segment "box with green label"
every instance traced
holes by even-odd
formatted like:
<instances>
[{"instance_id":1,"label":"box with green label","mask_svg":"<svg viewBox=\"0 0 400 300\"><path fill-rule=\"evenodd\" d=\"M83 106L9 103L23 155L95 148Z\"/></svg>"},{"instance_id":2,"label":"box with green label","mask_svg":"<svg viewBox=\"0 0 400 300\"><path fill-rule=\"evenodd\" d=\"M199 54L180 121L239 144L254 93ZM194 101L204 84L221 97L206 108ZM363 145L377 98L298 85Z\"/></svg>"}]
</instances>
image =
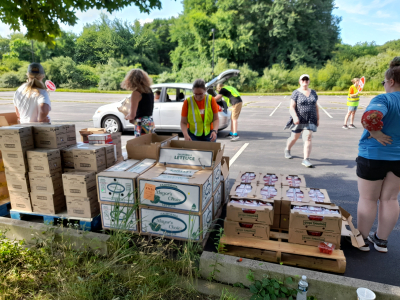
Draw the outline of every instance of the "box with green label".
<instances>
[{"instance_id":1,"label":"box with green label","mask_svg":"<svg viewBox=\"0 0 400 300\"><path fill-rule=\"evenodd\" d=\"M215 192L214 191L213 198L213 206L214 204L213 213L213 217L214 219L219 218L222 212L222 183L220 183L220 184Z\"/></svg>"},{"instance_id":2,"label":"box with green label","mask_svg":"<svg viewBox=\"0 0 400 300\"><path fill-rule=\"evenodd\" d=\"M138 180L139 184L139 203L142 205L170 209L187 212L200 213L205 209L210 202L213 194L212 189L212 170L201 170L189 169L171 168L158 165L140 176ZM155 191L150 197L144 192L146 187L150 187Z\"/></svg>"},{"instance_id":3,"label":"box with green label","mask_svg":"<svg viewBox=\"0 0 400 300\"><path fill-rule=\"evenodd\" d=\"M157 236L179 240L191 240L199 242L205 242L209 234L209 230L213 220L213 203L212 199L201 213L183 212L179 212L160 207L139 206L139 214L141 234L148 235Z\"/></svg>"},{"instance_id":4,"label":"box with green label","mask_svg":"<svg viewBox=\"0 0 400 300\"><path fill-rule=\"evenodd\" d=\"M123 171L117 165L113 166L116 171L107 170L97 174L97 184L99 201L103 201L125 203L133 204L136 203L136 193L137 185L136 181L140 174L145 172L155 165L156 161L153 159L145 159L128 169Z\"/></svg>"},{"instance_id":5,"label":"box with green label","mask_svg":"<svg viewBox=\"0 0 400 300\"><path fill-rule=\"evenodd\" d=\"M225 148L219 143L208 143L193 141L187 141L171 140L166 147L161 147L160 152L159 164L169 167L184 168L195 169L212 170L213 172L212 187L214 193L223 179L221 175L221 162Z\"/></svg>"},{"instance_id":6,"label":"box with green label","mask_svg":"<svg viewBox=\"0 0 400 300\"><path fill-rule=\"evenodd\" d=\"M139 233L139 228L137 212L137 205L113 202L104 202L100 201L100 205L102 224L103 229L116 230L129 231Z\"/></svg>"}]
</instances>

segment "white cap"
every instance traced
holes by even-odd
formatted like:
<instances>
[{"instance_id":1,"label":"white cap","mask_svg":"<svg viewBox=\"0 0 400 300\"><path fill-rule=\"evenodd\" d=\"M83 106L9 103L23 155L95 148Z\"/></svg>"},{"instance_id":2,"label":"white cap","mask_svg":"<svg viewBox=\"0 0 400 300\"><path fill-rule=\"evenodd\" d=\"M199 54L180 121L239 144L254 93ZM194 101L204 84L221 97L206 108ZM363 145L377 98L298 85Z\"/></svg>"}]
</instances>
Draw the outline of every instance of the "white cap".
<instances>
[{"instance_id":1,"label":"white cap","mask_svg":"<svg viewBox=\"0 0 400 300\"><path fill-rule=\"evenodd\" d=\"M310 77L308 74L304 74L300 76L299 80L301 80L305 77L311 78Z\"/></svg>"}]
</instances>

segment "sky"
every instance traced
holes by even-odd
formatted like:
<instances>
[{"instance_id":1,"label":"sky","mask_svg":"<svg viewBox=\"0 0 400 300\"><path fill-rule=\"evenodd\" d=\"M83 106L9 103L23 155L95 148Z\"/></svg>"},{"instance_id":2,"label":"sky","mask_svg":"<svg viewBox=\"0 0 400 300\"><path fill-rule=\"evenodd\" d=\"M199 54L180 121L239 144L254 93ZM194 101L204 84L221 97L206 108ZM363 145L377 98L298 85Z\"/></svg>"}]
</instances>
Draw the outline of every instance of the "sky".
<instances>
[{"instance_id":1,"label":"sky","mask_svg":"<svg viewBox=\"0 0 400 300\"><path fill-rule=\"evenodd\" d=\"M399 0L336 0L336 8L333 13L338 16L342 17L340 24L342 41L347 44L353 45L359 42L374 42L379 46L390 40L400 39L400 18ZM122 10L114 12L111 14L105 12L111 19L116 18L133 22L135 19L139 19L142 24L151 21L156 18L167 18L179 15L183 10L183 6L180 0L162 0L162 10L153 10L150 14L140 13L139 9L133 6L127 7ZM74 32L78 34L82 31L83 27L86 23L91 23L97 19L102 11L96 10L91 10L84 12L76 12L79 20L75 26L71 26L61 25L62 29ZM0 35L4 37L11 33L7 25L0 22Z\"/></svg>"}]
</instances>

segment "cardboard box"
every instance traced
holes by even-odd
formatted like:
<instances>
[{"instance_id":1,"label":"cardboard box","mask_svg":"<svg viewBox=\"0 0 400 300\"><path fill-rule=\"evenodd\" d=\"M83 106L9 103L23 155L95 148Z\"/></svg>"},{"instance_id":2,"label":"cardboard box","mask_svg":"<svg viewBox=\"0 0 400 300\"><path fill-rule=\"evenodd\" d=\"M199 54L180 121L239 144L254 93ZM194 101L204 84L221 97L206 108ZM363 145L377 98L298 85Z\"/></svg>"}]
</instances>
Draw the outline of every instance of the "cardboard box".
<instances>
[{"instance_id":1,"label":"cardboard box","mask_svg":"<svg viewBox=\"0 0 400 300\"><path fill-rule=\"evenodd\" d=\"M24 173L28 171L28 163L26 155L26 150L25 152L17 151L18 152L11 151L2 151L4 165L5 169L6 169L11 172Z\"/></svg>"},{"instance_id":2,"label":"cardboard box","mask_svg":"<svg viewBox=\"0 0 400 300\"><path fill-rule=\"evenodd\" d=\"M308 188L306 188L306 190L312 201L318 203L331 203L331 202L330 198L326 189ZM323 197L324 198L320 198L316 197L318 192L322 193ZM316 201L317 200L319 201Z\"/></svg>"},{"instance_id":3,"label":"cardboard box","mask_svg":"<svg viewBox=\"0 0 400 300\"><path fill-rule=\"evenodd\" d=\"M32 133L32 128L30 127L8 126L10 127L0 127L0 151L24 152L25 151L34 148L33 138Z\"/></svg>"},{"instance_id":4,"label":"cardboard box","mask_svg":"<svg viewBox=\"0 0 400 300\"><path fill-rule=\"evenodd\" d=\"M36 148L44 148L57 149L65 147L69 145L67 139L67 128L63 125L36 125L38 126L33 126L33 130L35 145Z\"/></svg>"},{"instance_id":5,"label":"cardboard box","mask_svg":"<svg viewBox=\"0 0 400 300\"><path fill-rule=\"evenodd\" d=\"M103 229L129 231L138 233L139 231L138 211L136 206L129 204L118 203L112 202L104 202L100 201L99 203L100 205L102 224Z\"/></svg>"},{"instance_id":6,"label":"cardboard box","mask_svg":"<svg viewBox=\"0 0 400 300\"><path fill-rule=\"evenodd\" d=\"M74 161L74 166L75 170L100 172L106 169L106 159L105 152L104 148L83 146L78 148L73 149Z\"/></svg>"},{"instance_id":7,"label":"cardboard box","mask_svg":"<svg viewBox=\"0 0 400 300\"><path fill-rule=\"evenodd\" d=\"M5 174L6 176L8 189L11 191L21 192L24 193L28 193L30 192L30 188L28 174L26 173L18 173L10 172L6 169Z\"/></svg>"},{"instance_id":8,"label":"cardboard box","mask_svg":"<svg viewBox=\"0 0 400 300\"><path fill-rule=\"evenodd\" d=\"M113 142L112 137L111 139L111 134L107 133L102 133L100 134L92 134L88 136L89 145L90 144L109 144Z\"/></svg>"},{"instance_id":9,"label":"cardboard box","mask_svg":"<svg viewBox=\"0 0 400 300\"><path fill-rule=\"evenodd\" d=\"M339 249L341 240L341 234L337 234L326 232L322 232L314 231L303 229L297 229L289 228L289 237L288 239L289 243L306 245L319 247L320 242L324 242L331 243L335 245L337 249Z\"/></svg>"},{"instance_id":10,"label":"cardboard box","mask_svg":"<svg viewBox=\"0 0 400 300\"><path fill-rule=\"evenodd\" d=\"M139 204L147 206L165 208L195 213L202 212L208 205L212 198L212 170L194 170L196 173L191 177L181 176L170 174L165 174L167 167L157 165L145 173L140 176L138 180L139 184ZM149 186L155 190L152 196L153 199L146 198L145 188Z\"/></svg>"},{"instance_id":11,"label":"cardboard box","mask_svg":"<svg viewBox=\"0 0 400 300\"><path fill-rule=\"evenodd\" d=\"M104 148L106 157L106 164L107 168L109 168L115 164L116 160L116 156L115 145L111 145L103 144L105 145L94 144L93 146Z\"/></svg>"},{"instance_id":12,"label":"cardboard box","mask_svg":"<svg viewBox=\"0 0 400 300\"><path fill-rule=\"evenodd\" d=\"M19 123L18 118L15 112L11 112L9 113L1 113L0 116L0 127L7 126L15 125Z\"/></svg>"},{"instance_id":13,"label":"cardboard box","mask_svg":"<svg viewBox=\"0 0 400 300\"><path fill-rule=\"evenodd\" d=\"M215 219L219 217L218 213L219 214L220 213L222 206L222 183L220 183L220 184L216 191L214 192L213 197L213 206L214 204L213 211L213 219Z\"/></svg>"},{"instance_id":14,"label":"cardboard box","mask_svg":"<svg viewBox=\"0 0 400 300\"><path fill-rule=\"evenodd\" d=\"M102 128L85 128L79 131L81 136L81 141L85 143L88 143L88 136L92 134L107 133L106 129Z\"/></svg>"},{"instance_id":15,"label":"cardboard box","mask_svg":"<svg viewBox=\"0 0 400 300\"><path fill-rule=\"evenodd\" d=\"M70 146L77 144L76 134L75 131L73 132L68 132L66 133L67 139L67 145Z\"/></svg>"},{"instance_id":16,"label":"cardboard box","mask_svg":"<svg viewBox=\"0 0 400 300\"><path fill-rule=\"evenodd\" d=\"M61 159L63 168L74 168L74 166L73 149L78 148L78 145L73 145L60 149L60 151Z\"/></svg>"},{"instance_id":17,"label":"cardboard box","mask_svg":"<svg viewBox=\"0 0 400 300\"><path fill-rule=\"evenodd\" d=\"M89 198L95 190L97 196L96 177L96 172L81 172L77 171L75 172L67 173L62 175L62 179L63 183L64 193L66 196L81 197Z\"/></svg>"},{"instance_id":18,"label":"cardboard box","mask_svg":"<svg viewBox=\"0 0 400 300\"><path fill-rule=\"evenodd\" d=\"M250 223L257 223L269 225L273 224L274 211L273 206L249 206L236 203L229 202L227 205L227 213L226 218L231 221ZM273 202L266 201L272 204Z\"/></svg>"},{"instance_id":19,"label":"cardboard box","mask_svg":"<svg viewBox=\"0 0 400 300\"><path fill-rule=\"evenodd\" d=\"M284 215L280 215L280 229L288 230L289 228L290 219L290 215L282 214Z\"/></svg>"},{"instance_id":20,"label":"cardboard box","mask_svg":"<svg viewBox=\"0 0 400 300\"><path fill-rule=\"evenodd\" d=\"M2 187L7 186L7 181L6 179L5 172L0 172L0 187Z\"/></svg>"},{"instance_id":21,"label":"cardboard box","mask_svg":"<svg viewBox=\"0 0 400 300\"><path fill-rule=\"evenodd\" d=\"M255 198L261 200L281 200L282 198L282 189L281 187L277 185L273 186L261 184L260 185L256 187ZM276 191L276 196L275 194Z\"/></svg>"},{"instance_id":22,"label":"cardboard box","mask_svg":"<svg viewBox=\"0 0 400 300\"><path fill-rule=\"evenodd\" d=\"M184 212L178 212L164 208L140 206L139 209L139 217L141 226L141 234L171 238L175 240L192 240L201 242L206 239L213 220L213 207L211 200L202 213Z\"/></svg>"},{"instance_id":23,"label":"cardboard box","mask_svg":"<svg viewBox=\"0 0 400 300\"><path fill-rule=\"evenodd\" d=\"M236 178L236 182L249 183L257 184L261 181L260 180L261 173L255 172L251 171L240 171L238 177ZM253 177L249 177L249 173L250 174L254 175L254 179Z\"/></svg>"},{"instance_id":24,"label":"cardboard box","mask_svg":"<svg viewBox=\"0 0 400 300\"><path fill-rule=\"evenodd\" d=\"M292 202L301 203L310 203L310 204L314 203L314 202L309 195L309 191L305 188L301 187L296 187L282 186L282 191L281 189L282 196L281 200L287 200Z\"/></svg>"},{"instance_id":25,"label":"cardboard box","mask_svg":"<svg viewBox=\"0 0 400 300\"><path fill-rule=\"evenodd\" d=\"M31 203L30 194L28 193L24 193L12 191L10 191L9 194L12 209L14 209L20 211L33 212Z\"/></svg>"},{"instance_id":26,"label":"cardboard box","mask_svg":"<svg viewBox=\"0 0 400 300\"><path fill-rule=\"evenodd\" d=\"M66 201L68 216L72 217L91 218L95 217L95 216L99 215L100 211L100 206L97 197L97 190L94 190L85 197L70 196L66 196Z\"/></svg>"},{"instance_id":27,"label":"cardboard box","mask_svg":"<svg viewBox=\"0 0 400 300\"><path fill-rule=\"evenodd\" d=\"M351 239L352 245L357 248L361 247L365 244L364 240L361 234L358 229L355 228L352 221L352 217L350 213L349 213L341 207L340 206L340 211L342 215L343 222L342 223L342 228L341 235L344 236L349 236ZM347 226L351 229L349 230L348 228L347 230Z\"/></svg>"},{"instance_id":28,"label":"cardboard box","mask_svg":"<svg viewBox=\"0 0 400 300\"><path fill-rule=\"evenodd\" d=\"M58 172L50 174L39 173L33 172L29 172L29 177L30 187L32 192L47 193L54 193L58 190L63 187L62 179L61 174L62 173Z\"/></svg>"},{"instance_id":29,"label":"cardboard box","mask_svg":"<svg viewBox=\"0 0 400 300\"><path fill-rule=\"evenodd\" d=\"M159 163L167 167L184 168L200 169L213 170L212 190L215 191L221 180L221 162L223 155L225 146L221 147L221 143L207 143L201 142L172 140L168 142L167 146L160 148L160 154Z\"/></svg>"},{"instance_id":30,"label":"cardboard box","mask_svg":"<svg viewBox=\"0 0 400 300\"><path fill-rule=\"evenodd\" d=\"M273 185L277 187L281 187L283 182L283 175L279 174L280 173L276 173L262 172L264 173L260 173L259 182L259 184L268 185ZM270 176L275 176L277 177L277 181L276 182L272 182Z\"/></svg>"},{"instance_id":31,"label":"cardboard box","mask_svg":"<svg viewBox=\"0 0 400 300\"><path fill-rule=\"evenodd\" d=\"M148 158L152 159L159 160L160 148L167 145L169 141L174 140L179 140L179 135L175 134L171 136L162 136L154 133L150 134L143 135L127 141L126 148L128 155L128 159L143 159Z\"/></svg>"},{"instance_id":32,"label":"cardboard box","mask_svg":"<svg viewBox=\"0 0 400 300\"><path fill-rule=\"evenodd\" d=\"M260 224L244 223L232 221L225 219L224 224L224 234L229 237L233 237L238 238L238 237L249 238L255 238L265 240L269 240L270 234L270 226L265 224Z\"/></svg>"},{"instance_id":33,"label":"cardboard box","mask_svg":"<svg viewBox=\"0 0 400 300\"><path fill-rule=\"evenodd\" d=\"M35 192L30 194L31 196L32 208L33 212L43 213L50 214L56 214L64 211L66 207L66 203L64 194L62 189L59 189L55 194L45 193L39 193Z\"/></svg>"},{"instance_id":34,"label":"cardboard box","mask_svg":"<svg viewBox=\"0 0 400 300\"><path fill-rule=\"evenodd\" d=\"M136 202L136 195L137 183L136 181L140 174L145 172L150 169L154 165L156 161L151 159L146 159L125 171L107 171L97 174L97 183L98 189L99 201L112 202L135 204Z\"/></svg>"},{"instance_id":35,"label":"cardboard box","mask_svg":"<svg viewBox=\"0 0 400 300\"><path fill-rule=\"evenodd\" d=\"M319 231L327 232L331 233L340 234L342 229L342 218L341 214L319 214L317 213L313 214L292 209L290 215L290 228ZM300 206L307 206L322 207L326 208L340 212L339 207L332 205L321 205L313 204L315 205L308 204L310 205L297 205Z\"/></svg>"},{"instance_id":36,"label":"cardboard box","mask_svg":"<svg viewBox=\"0 0 400 300\"><path fill-rule=\"evenodd\" d=\"M0 200L2 200L6 199L10 197L9 194L8 187L6 186L1 186L0 189Z\"/></svg>"},{"instance_id":37,"label":"cardboard box","mask_svg":"<svg viewBox=\"0 0 400 300\"><path fill-rule=\"evenodd\" d=\"M230 197L229 195L230 191L229 176L229 164L225 157L223 157L221 166L222 180L221 182L222 186L222 194L223 204L228 203Z\"/></svg>"},{"instance_id":38,"label":"cardboard box","mask_svg":"<svg viewBox=\"0 0 400 300\"><path fill-rule=\"evenodd\" d=\"M76 136L76 129L75 124L65 124L64 127L66 131L67 134L74 133Z\"/></svg>"},{"instance_id":39,"label":"cardboard box","mask_svg":"<svg viewBox=\"0 0 400 300\"><path fill-rule=\"evenodd\" d=\"M256 198L256 191L257 185L255 184L243 183L239 182L235 182L232 187L230 191L230 197L245 198Z\"/></svg>"},{"instance_id":40,"label":"cardboard box","mask_svg":"<svg viewBox=\"0 0 400 300\"><path fill-rule=\"evenodd\" d=\"M29 169L30 172L49 174L54 173L62 172L62 168L60 150L56 149L36 149L27 151L27 157Z\"/></svg>"},{"instance_id":41,"label":"cardboard box","mask_svg":"<svg viewBox=\"0 0 400 300\"><path fill-rule=\"evenodd\" d=\"M306 181L304 176L302 175L284 174L282 174L282 186L292 186L306 188ZM291 182L287 179L291 176L294 176L299 178L301 182L298 184L293 185L293 183L289 183Z\"/></svg>"},{"instance_id":42,"label":"cardboard box","mask_svg":"<svg viewBox=\"0 0 400 300\"><path fill-rule=\"evenodd\" d=\"M105 172L121 172L125 171L130 168L132 168L132 167L140 162L140 160L130 159L128 159L128 160L120 162L113 166L105 170Z\"/></svg>"},{"instance_id":43,"label":"cardboard box","mask_svg":"<svg viewBox=\"0 0 400 300\"><path fill-rule=\"evenodd\" d=\"M0 158L0 172L4 172L5 170L4 166L4 162L2 158Z\"/></svg>"},{"instance_id":44,"label":"cardboard box","mask_svg":"<svg viewBox=\"0 0 400 300\"><path fill-rule=\"evenodd\" d=\"M276 214L275 212L274 216L273 223L271 227L273 229L280 229L280 220L281 216L280 214Z\"/></svg>"}]
</instances>

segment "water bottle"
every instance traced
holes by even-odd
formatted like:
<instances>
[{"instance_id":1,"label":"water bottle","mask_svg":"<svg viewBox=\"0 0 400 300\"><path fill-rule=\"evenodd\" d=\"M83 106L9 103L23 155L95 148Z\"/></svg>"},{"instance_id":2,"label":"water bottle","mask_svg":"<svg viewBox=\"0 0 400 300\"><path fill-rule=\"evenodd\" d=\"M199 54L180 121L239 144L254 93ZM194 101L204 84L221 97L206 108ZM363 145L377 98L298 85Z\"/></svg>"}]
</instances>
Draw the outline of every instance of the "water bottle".
<instances>
[{"instance_id":1,"label":"water bottle","mask_svg":"<svg viewBox=\"0 0 400 300\"><path fill-rule=\"evenodd\" d=\"M304 274L298 284L298 291L296 300L307 300L307 296L308 286L307 278Z\"/></svg>"}]
</instances>

